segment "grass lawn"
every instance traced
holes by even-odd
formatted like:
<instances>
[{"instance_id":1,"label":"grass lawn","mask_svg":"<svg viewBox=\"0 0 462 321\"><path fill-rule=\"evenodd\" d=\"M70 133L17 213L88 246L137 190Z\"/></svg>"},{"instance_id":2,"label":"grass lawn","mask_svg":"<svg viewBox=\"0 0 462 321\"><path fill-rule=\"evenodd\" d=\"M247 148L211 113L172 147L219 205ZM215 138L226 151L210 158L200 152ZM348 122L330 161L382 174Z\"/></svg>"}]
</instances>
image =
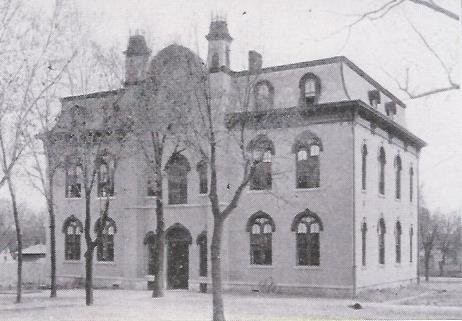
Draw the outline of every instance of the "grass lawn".
<instances>
[{"instance_id":1,"label":"grass lawn","mask_svg":"<svg viewBox=\"0 0 462 321\"><path fill-rule=\"evenodd\" d=\"M387 291L381 296L373 291L359 296L356 300L275 295L268 296L261 294L225 294L225 312L228 320L297 320L320 319L462 319L462 282L431 282L427 284L423 282L421 288L409 287ZM84 291L80 289L59 291L58 298L50 300L47 291L24 294L24 303L14 304L14 294L0 294L0 320L40 321L45 320L90 320L94 321L119 320L210 320L211 312L211 295L184 291L167 291L165 298L153 299L148 291L112 290L95 290L95 305L87 308L84 304ZM363 309L355 310L348 306L356 302L361 303Z\"/></svg>"}]
</instances>

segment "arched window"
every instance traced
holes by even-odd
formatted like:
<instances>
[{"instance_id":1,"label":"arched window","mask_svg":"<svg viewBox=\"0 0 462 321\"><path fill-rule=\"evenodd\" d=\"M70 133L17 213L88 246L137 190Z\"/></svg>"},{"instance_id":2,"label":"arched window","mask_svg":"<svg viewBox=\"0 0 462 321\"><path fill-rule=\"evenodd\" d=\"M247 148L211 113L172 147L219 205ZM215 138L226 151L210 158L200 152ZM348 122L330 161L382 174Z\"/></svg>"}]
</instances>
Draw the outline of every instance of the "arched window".
<instances>
[{"instance_id":1,"label":"arched window","mask_svg":"<svg viewBox=\"0 0 462 321\"><path fill-rule=\"evenodd\" d=\"M309 106L317 103L319 99L321 87L320 81L318 77L311 73L309 73L304 75L301 79L299 84L301 100L303 106Z\"/></svg>"},{"instance_id":2,"label":"arched window","mask_svg":"<svg viewBox=\"0 0 462 321\"><path fill-rule=\"evenodd\" d=\"M196 169L198 173L199 179L199 194L207 194L208 192L208 170L207 163L203 160L197 164Z\"/></svg>"},{"instance_id":3,"label":"arched window","mask_svg":"<svg viewBox=\"0 0 462 321\"><path fill-rule=\"evenodd\" d=\"M414 186L414 172L413 167L410 167L409 174L409 184L410 188L409 190L410 202L413 202Z\"/></svg>"},{"instance_id":4,"label":"arched window","mask_svg":"<svg viewBox=\"0 0 462 321\"><path fill-rule=\"evenodd\" d=\"M145 236L143 244L144 243L145 244L147 248L148 264L148 275L157 275L156 270L157 266L156 265L156 240L157 236L156 235L153 231L149 231Z\"/></svg>"},{"instance_id":5,"label":"arched window","mask_svg":"<svg viewBox=\"0 0 462 321\"><path fill-rule=\"evenodd\" d=\"M361 175L362 185L362 190L366 190L367 184L367 153L368 153L366 144L363 144L362 149L362 159L361 168L362 177Z\"/></svg>"},{"instance_id":6,"label":"arched window","mask_svg":"<svg viewBox=\"0 0 462 321\"><path fill-rule=\"evenodd\" d=\"M255 265L272 265L272 234L275 230L275 226L273 221L271 217L267 214L260 211L251 216L247 224L247 231L250 232L250 264Z\"/></svg>"},{"instance_id":7,"label":"arched window","mask_svg":"<svg viewBox=\"0 0 462 321\"><path fill-rule=\"evenodd\" d=\"M379 264L385 264L385 237L386 229L385 222L383 218L380 218L380 219L378 223L378 240L379 260Z\"/></svg>"},{"instance_id":8,"label":"arched window","mask_svg":"<svg viewBox=\"0 0 462 321\"><path fill-rule=\"evenodd\" d=\"M272 108L274 103L274 88L270 82L266 80L261 80L255 84L254 90L255 98L255 104L256 110L264 110Z\"/></svg>"},{"instance_id":9,"label":"arched window","mask_svg":"<svg viewBox=\"0 0 462 321\"><path fill-rule=\"evenodd\" d=\"M188 188L187 175L190 170L190 166L188 160L181 154L177 153L171 156L166 165L166 168L168 176L168 204L187 204L187 190Z\"/></svg>"},{"instance_id":10,"label":"arched window","mask_svg":"<svg viewBox=\"0 0 462 321\"><path fill-rule=\"evenodd\" d=\"M402 232L401 225L399 221L396 222L395 231L395 253L396 263L401 263L401 236Z\"/></svg>"},{"instance_id":11,"label":"arched window","mask_svg":"<svg viewBox=\"0 0 462 321\"><path fill-rule=\"evenodd\" d=\"M383 147L381 147L379 151L379 155L378 159L379 163L379 193L382 195L386 194L385 193L385 170L386 158L385 151Z\"/></svg>"},{"instance_id":12,"label":"arched window","mask_svg":"<svg viewBox=\"0 0 462 321\"><path fill-rule=\"evenodd\" d=\"M208 268L207 267L207 235L205 231L198 236L196 244L199 246L199 276L204 277L206 277Z\"/></svg>"},{"instance_id":13,"label":"arched window","mask_svg":"<svg viewBox=\"0 0 462 321\"><path fill-rule=\"evenodd\" d=\"M97 248L97 260L104 262L114 262L114 236L117 231L115 221L109 217L105 219L105 225L101 227L101 217L95 223L95 233L98 235L101 231L101 239L98 243Z\"/></svg>"},{"instance_id":14,"label":"arched window","mask_svg":"<svg viewBox=\"0 0 462 321\"><path fill-rule=\"evenodd\" d=\"M291 230L296 233L296 259L297 265L304 266L320 266L320 233L323 229L322 223L319 217L314 213L306 209L304 212L298 214L294 219Z\"/></svg>"},{"instance_id":15,"label":"arched window","mask_svg":"<svg viewBox=\"0 0 462 321\"><path fill-rule=\"evenodd\" d=\"M409 231L409 248L410 246L409 255L409 262L412 263L413 261L413 238L414 232L413 227L411 224Z\"/></svg>"},{"instance_id":16,"label":"arched window","mask_svg":"<svg viewBox=\"0 0 462 321\"><path fill-rule=\"evenodd\" d=\"M251 178L250 185L250 190L270 190L272 187L272 157L275 153L274 145L272 141L265 135L261 134L256 137L250 141L246 149L252 153L253 162L255 162L255 170Z\"/></svg>"},{"instance_id":17,"label":"arched window","mask_svg":"<svg viewBox=\"0 0 462 321\"><path fill-rule=\"evenodd\" d=\"M400 155L396 156L394 165L395 167L395 195L396 199L400 199L401 197L401 180L402 164L400 156L398 156Z\"/></svg>"},{"instance_id":18,"label":"arched window","mask_svg":"<svg viewBox=\"0 0 462 321\"><path fill-rule=\"evenodd\" d=\"M80 241L81 243L81 235L83 231L82 223L73 215L66 219L63 225L63 232L65 235L65 244L64 248L65 260L80 260L81 254Z\"/></svg>"},{"instance_id":19,"label":"arched window","mask_svg":"<svg viewBox=\"0 0 462 321\"><path fill-rule=\"evenodd\" d=\"M66 169L66 189L65 193L66 198L81 198L82 182L82 167L80 162L76 163L69 163Z\"/></svg>"},{"instance_id":20,"label":"arched window","mask_svg":"<svg viewBox=\"0 0 462 321\"><path fill-rule=\"evenodd\" d=\"M292 151L296 156L296 188L315 188L320 186L320 153L323 149L321 141L316 135L309 131L304 131L296 139L294 144L292 147Z\"/></svg>"},{"instance_id":21,"label":"arched window","mask_svg":"<svg viewBox=\"0 0 462 321\"><path fill-rule=\"evenodd\" d=\"M366 257L367 241L367 224L365 220L366 219L364 219L361 225L362 247L361 245L362 253L362 266L366 266L367 261Z\"/></svg>"},{"instance_id":22,"label":"arched window","mask_svg":"<svg viewBox=\"0 0 462 321\"><path fill-rule=\"evenodd\" d=\"M114 159L109 153L105 153L100 156L98 164L97 181L98 182L97 187L97 191L98 197L103 197L114 196Z\"/></svg>"}]
</instances>

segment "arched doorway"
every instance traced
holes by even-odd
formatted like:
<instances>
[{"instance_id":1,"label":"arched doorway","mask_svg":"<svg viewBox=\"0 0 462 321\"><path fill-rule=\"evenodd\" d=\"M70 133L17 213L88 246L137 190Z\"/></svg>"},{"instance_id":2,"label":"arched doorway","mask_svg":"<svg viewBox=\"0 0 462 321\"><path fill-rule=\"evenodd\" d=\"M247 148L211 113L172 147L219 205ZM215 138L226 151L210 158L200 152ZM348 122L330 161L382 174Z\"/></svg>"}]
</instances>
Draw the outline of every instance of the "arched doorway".
<instances>
[{"instance_id":1,"label":"arched doorway","mask_svg":"<svg viewBox=\"0 0 462 321\"><path fill-rule=\"evenodd\" d=\"M167 287L170 289L188 289L189 271L189 246L192 241L191 235L187 229L180 224L177 223L167 229L166 233L167 249Z\"/></svg>"}]
</instances>

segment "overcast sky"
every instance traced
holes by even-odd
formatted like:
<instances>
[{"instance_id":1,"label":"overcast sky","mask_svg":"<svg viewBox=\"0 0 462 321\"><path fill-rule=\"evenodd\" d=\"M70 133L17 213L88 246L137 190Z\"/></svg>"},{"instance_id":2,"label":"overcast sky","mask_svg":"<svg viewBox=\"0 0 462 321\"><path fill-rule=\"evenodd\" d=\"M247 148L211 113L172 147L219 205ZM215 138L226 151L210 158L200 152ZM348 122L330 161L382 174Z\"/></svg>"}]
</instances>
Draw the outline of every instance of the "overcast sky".
<instances>
[{"instance_id":1,"label":"overcast sky","mask_svg":"<svg viewBox=\"0 0 462 321\"><path fill-rule=\"evenodd\" d=\"M231 49L231 67L237 70L246 68L248 50L254 49L263 54L264 66L277 65L340 55L345 55L407 104L407 122L410 130L428 142L429 146L422 151L420 169L425 201L429 207L453 210L462 208L462 102L460 93L452 92L417 100L409 100L397 87L390 75L402 81L407 67L411 68L411 86L423 89L445 84L446 78L440 63L429 52L411 27L410 22L422 33L447 65L454 70L455 81L461 80L455 62L459 60L459 24L423 7L409 4L393 9L384 19L366 20L355 26L349 34L345 26L356 18L355 14L381 6L389 0L302 0L278 1L274 0L232 1L209 0L205 1L117 0L81 0L77 2L88 21L96 22L92 37L104 45L119 45L122 52L125 48L130 31L143 30L154 53L163 47L174 42L188 46L206 59L207 42L204 37L208 30L211 14L217 12L227 17L230 33L234 40ZM455 0L436 1L449 9L459 13L459 1Z\"/></svg>"}]
</instances>

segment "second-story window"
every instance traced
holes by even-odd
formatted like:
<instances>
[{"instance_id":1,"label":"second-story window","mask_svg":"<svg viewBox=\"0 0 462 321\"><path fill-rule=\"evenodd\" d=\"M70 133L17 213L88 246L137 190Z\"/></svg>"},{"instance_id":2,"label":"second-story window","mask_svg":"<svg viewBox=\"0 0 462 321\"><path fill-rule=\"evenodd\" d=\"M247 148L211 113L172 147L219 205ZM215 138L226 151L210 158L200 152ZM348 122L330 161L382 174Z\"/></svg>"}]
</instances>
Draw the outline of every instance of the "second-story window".
<instances>
[{"instance_id":1,"label":"second-story window","mask_svg":"<svg viewBox=\"0 0 462 321\"><path fill-rule=\"evenodd\" d=\"M187 196L188 184L187 175L190 170L190 166L188 161L184 155L178 154L174 154L169 160L166 165L166 168L168 176L168 204L187 204Z\"/></svg>"},{"instance_id":2,"label":"second-story window","mask_svg":"<svg viewBox=\"0 0 462 321\"><path fill-rule=\"evenodd\" d=\"M367 184L367 153L368 153L366 144L363 144L362 151L362 161L361 165L362 169L361 171L362 175L361 179L362 183L362 190L366 190Z\"/></svg>"},{"instance_id":3,"label":"second-story window","mask_svg":"<svg viewBox=\"0 0 462 321\"><path fill-rule=\"evenodd\" d=\"M66 185L65 198L80 198L82 189L82 167L80 163L75 164L68 164L66 171Z\"/></svg>"},{"instance_id":4,"label":"second-story window","mask_svg":"<svg viewBox=\"0 0 462 321\"><path fill-rule=\"evenodd\" d=\"M379 163L379 193L382 195L386 194L385 193L385 170L386 158L385 151L383 147L381 147L379 151L379 155L378 159Z\"/></svg>"},{"instance_id":5,"label":"second-story window","mask_svg":"<svg viewBox=\"0 0 462 321\"><path fill-rule=\"evenodd\" d=\"M198 173L199 179L199 194L207 194L208 192L208 169L207 164L205 161L201 161L197 164L196 168Z\"/></svg>"},{"instance_id":6,"label":"second-story window","mask_svg":"<svg viewBox=\"0 0 462 321\"><path fill-rule=\"evenodd\" d=\"M409 172L409 194L410 202L413 202L414 186L414 172L413 167L410 167Z\"/></svg>"},{"instance_id":7,"label":"second-story window","mask_svg":"<svg viewBox=\"0 0 462 321\"><path fill-rule=\"evenodd\" d=\"M309 131L305 131L298 135L292 148L293 151L296 157L296 188L315 188L320 187L320 153L322 150L321 140L313 133Z\"/></svg>"},{"instance_id":8,"label":"second-story window","mask_svg":"<svg viewBox=\"0 0 462 321\"><path fill-rule=\"evenodd\" d=\"M108 197L114 196L114 159L108 154L106 154L101 156L98 163L97 182L97 193L98 197Z\"/></svg>"},{"instance_id":9,"label":"second-story window","mask_svg":"<svg viewBox=\"0 0 462 321\"><path fill-rule=\"evenodd\" d=\"M255 168L252 176L250 182L250 190L270 190L272 187L272 157L275 152L273 143L266 135L262 134L252 139L247 146L247 150L251 152L252 160L255 164Z\"/></svg>"},{"instance_id":10,"label":"second-story window","mask_svg":"<svg viewBox=\"0 0 462 321\"><path fill-rule=\"evenodd\" d=\"M396 199L400 199L401 197L401 180L402 164L400 156L398 154L395 159L395 195Z\"/></svg>"}]
</instances>

